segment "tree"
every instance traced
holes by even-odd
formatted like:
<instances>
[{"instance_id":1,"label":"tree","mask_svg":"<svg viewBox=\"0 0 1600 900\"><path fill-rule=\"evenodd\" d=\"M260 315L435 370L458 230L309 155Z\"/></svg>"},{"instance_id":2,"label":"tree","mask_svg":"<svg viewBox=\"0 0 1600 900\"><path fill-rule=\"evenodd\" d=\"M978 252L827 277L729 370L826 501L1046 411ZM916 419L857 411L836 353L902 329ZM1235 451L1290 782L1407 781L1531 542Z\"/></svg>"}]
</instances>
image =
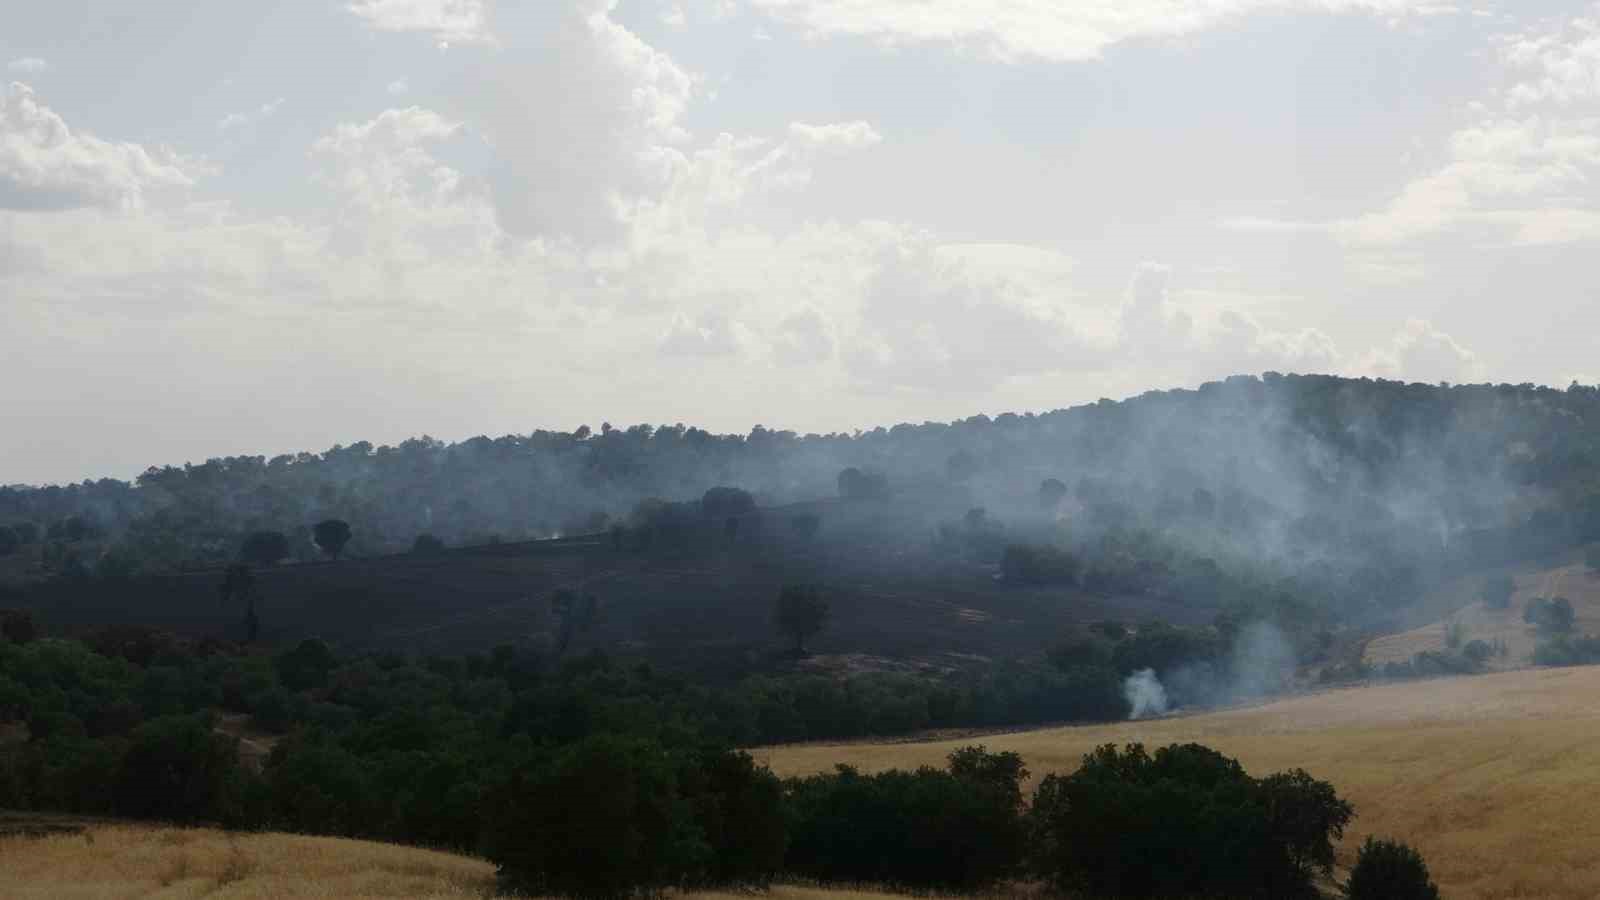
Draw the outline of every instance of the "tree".
<instances>
[{"instance_id":1,"label":"tree","mask_svg":"<svg viewBox=\"0 0 1600 900\"><path fill-rule=\"evenodd\" d=\"M487 857L497 865L501 889L536 896L556 895L584 898L616 898L656 893L691 880L708 861L709 849L688 805L680 796L671 759L658 744L603 734L585 739L560 751L551 762L518 768L495 794L499 801L487 834Z\"/></svg>"},{"instance_id":2,"label":"tree","mask_svg":"<svg viewBox=\"0 0 1600 900\"><path fill-rule=\"evenodd\" d=\"M39 540L39 529L37 525L30 521L19 522L12 526L19 538L22 545L29 545L35 543Z\"/></svg>"},{"instance_id":3,"label":"tree","mask_svg":"<svg viewBox=\"0 0 1600 900\"><path fill-rule=\"evenodd\" d=\"M701 508L703 515L709 518L722 518L742 516L754 511L756 507L754 496L748 491L736 487L718 486L708 490L702 495Z\"/></svg>"},{"instance_id":4,"label":"tree","mask_svg":"<svg viewBox=\"0 0 1600 900\"><path fill-rule=\"evenodd\" d=\"M1360 849L1346 889L1348 900L1439 900L1440 894L1420 854L1405 843L1369 837Z\"/></svg>"},{"instance_id":5,"label":"tree","mask_svg":"<svg viewBox=\"0 0 1600 900\"><path fill-rule=\"evenodd\" d=\"M339 519L328 519L315 524L313 532L313 539L317 546L336 561L352 536L351 527L347 522Z\"/></svg>"},{"instance_id":6,"label":"tree","mask_svg":"<svg viewBox=\"0 0 1600 900\"><path fill-rule=\"evenodd\" d=\"M1277 900L1318 897L1312 875L1331 872L1333 844L1353 816L1353 809L1327 785L1298 770L1260 780L1250 777L1236 761L1199 744L1173 745L1149 754L1137 743L1122 749L1106 744L1085 757L1080 768L1071 774L1046 776L1036 791L1032 808L1037 873L1071 895L1126 898L1219 897Z\"/></svg>"},{"instance_id":7,"label":"tree","mask_svg":"<svg viewBox=\"0 0 1600 900\"><path fill-rule=\"evenodd\" d=\"M557 644L557 655L563 654L576 636L589 630L598 618L598 602L593 595L580 595L571 590L563 589L554 594L551 599L551 608L558 621Z\"/></svg>"},{"instance_id":8,"label":"tree","mask_svg":"<svg viewBox=\"0 0 1600 900\"><path fill-rule=\"evenodd\" d=\"M417 536L412 547L412 554L420 556L433 556L442 553L445 548L444 542L434 535L425 533Z\"/></svg>"},{"instance_id":9,"label":"tree","mask_svg":"<svg viewBox=\"0 0 1600 900\"><path fill-rule=\"evenodd\" d=\"M8 556L16 552L22 545L22 541L15 529L9 526L0 525L0 557Z\"/></svg>"},{"instance_id":10,"label":"tree","mask_svg":"<svg viewBox=\"0 0 1600 900\"><path fill-rule=\"evenodd\" d=\"M17 644L27 644L36 637L37 629L31 611L25 610L0 610L0 635L11 642Z\"/></svg>"},{"instance_id":11,"label":"tree","mask_svg":"<svg viewBox=\"0 0 1600 900\"><path fill-rule=\"evenodd\" d=\"M1524 610L1523 618L1525 623L1535 626L1539 631L1550 634L1562 634L1572 631L1575 616L1575 612L1569 600L1563 597L1555 598L1534 598L1530 600Z\"/></svg>"},{"instance_id":12,"label":"tree","mask_svg":"<svg viewBox=\"0 0 1600 900\"><path fill-rule=\"evenodd\" d=\"M241 546L239 557L242 562L258 566L272 566L290 554L289 539L280 531L258 531L247 536Z\"/></svg>"},{"instance_id":13,"label":"tree","mask_svg":"<svg viewBox=\"0 0 1600 900\"><path fill-rule=\"evenodd\" d=\"M829 614L829 603L820 590L813 586L787 586L782 589L776 604L775 619L779 631L794 639L796 656L804 656L806 641L821 631Z\"/></svg>"},{"instance_id":14,"label":"tree","mask_svg":"<svg viewBox=\"0 0 1600 900\"><path fill-rule=\"evenodd\" d=\"M858 500L865 499L884 499L889 495L887 477L877 472L866 472L858 468L850 467L841 471L837 479L840 496L846 499Z\"/></svg>"},{"instance_id":15,"label":"tree","mask_svg":"<svg viewBox=\"0 0 1600 900\"><path fill-rule=\"evenodd\" d=\"M1064 482L1055 478L1047 478L1041 482L1038 492L1039 503L1042 509L1054 510L1068 494L1068 488Z\"/></svg>"}]
</instances>

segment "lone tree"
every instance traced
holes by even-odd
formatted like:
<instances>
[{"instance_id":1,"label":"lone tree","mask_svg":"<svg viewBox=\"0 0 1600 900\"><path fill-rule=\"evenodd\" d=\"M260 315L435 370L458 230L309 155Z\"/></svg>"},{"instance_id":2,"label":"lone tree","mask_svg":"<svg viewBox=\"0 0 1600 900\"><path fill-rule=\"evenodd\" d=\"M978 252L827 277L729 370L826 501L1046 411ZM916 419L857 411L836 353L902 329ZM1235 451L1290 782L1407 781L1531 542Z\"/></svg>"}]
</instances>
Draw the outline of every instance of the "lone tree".
<instances>
[{"instance_id":1,"label":"lone tree","mask_svg":"<svg viewBox=\"0 0 1600 900\"><path fill-rule=\"evenodd\" d=\"M581 595L569 589L563 589L556 592L551 599L551 608L558 621L559 626L557 634L557 655L565 654L574 637L589 630L598 619L599 603L593 595Z\"/></svg>"},{"instance_id":2,"label":"lone tree","mask_svg":"<svg viewBox=\"0 0 1600 900\"><path fill-rule=\"evenodd\" d=\"M280 531L258 531L247 536L241 546L239 556L242 561L251 565L268 566L275 564L290 554L289 539Z\"/></svg>"},{"instance_id":3,"label":"lone tree","mask_svg":"<svg viewBox=\"0 0 1600 900\"><path fill-rule=\"evenodd\" d=\"M255 578L248 565L242 564L233 564L228 567L223 580L218 589L221 605L226 606L239 601L245 605L244 625L248 642L254 642L259 632L259 621L255 608L255 602L257 595Z\"/></svg>"},{"instance_id":4,"label":"lone tree","mask_svg":"<svg viewBox=\"0 0 1600 900\"><path fill-rule=\"evenodd\" d=\"M1423 859L1417 851L1402 842L1375 839L1369 836L1360 850L1347 887L1347 897L1351 900L1439 900L1440 894Z\"/></svg>"},{"instance_id":5,"label":"lone tree","mask_svg":"<svg viewBox=\"0 0 1600 900\"><path fill-rule=\"evenodd\" d=\"M352 532L349 523L339 519L328 519L315 524L313 532L314 543L325 553L337 560L351 537Z\"/></svg>"},{"instance_id":6,"label":"lone tree","mask_svg":"<svg viewBox=\"0 0 1600 900\"><path fill-rule=\"evenodd\" d=\"M425 533L417 536L411 552L415 555L430 556L442 553L445 548L444 542L439 538L431 534Z\"/></svg>"},{"instance_id":7,"label":"lone tree","mask_svg":"<svg viewBox=\"0 0 1600 900\"><path fill-rule=\"evenodd\" d=\"M782 589L776 604L775 619L779 631L794 639L796 656L806 656L805 644L807 640L820 632L825 624L829 611L829 604L819 589L813 586L789 586Z\"/></svg>"}]
</instances>

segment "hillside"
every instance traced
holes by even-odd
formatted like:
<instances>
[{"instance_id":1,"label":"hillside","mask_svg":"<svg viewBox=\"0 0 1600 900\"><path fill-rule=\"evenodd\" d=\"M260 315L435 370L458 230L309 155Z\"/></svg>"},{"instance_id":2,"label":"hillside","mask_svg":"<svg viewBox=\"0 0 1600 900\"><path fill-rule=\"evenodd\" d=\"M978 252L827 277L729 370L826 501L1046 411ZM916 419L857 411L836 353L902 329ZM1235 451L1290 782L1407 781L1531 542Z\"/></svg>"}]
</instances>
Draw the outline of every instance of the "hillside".
<instances>
[{"instance_id":1,"label":"hillside","mask_svg":"<svg viewBox=\"0 0 1600 900\"><path fill-rule=\"evenodd\" d=\"M1046 772L1074 768L1083 753L1102 743L1142 742L1149 746L1196 740L1237 758L1255 775L1298 767L1328 780L1355 805L1358 814L1339 852L1341 866L1352 863L1354 848L1369 834L1403 837L1421 849L1445 896L1455 900L1586 900L1600 895L1600 859L1592 852L1600 832L1593 810L1600 796L1594 775L1600 771L1600 667L1527 671L1340 690L1196 716L925 742L785 746L754 751L784 776L823 771L842 763L870 770L940 763L953 748L974 742L1023 754L1035 778Z\"/></svg>"}]
</instances>

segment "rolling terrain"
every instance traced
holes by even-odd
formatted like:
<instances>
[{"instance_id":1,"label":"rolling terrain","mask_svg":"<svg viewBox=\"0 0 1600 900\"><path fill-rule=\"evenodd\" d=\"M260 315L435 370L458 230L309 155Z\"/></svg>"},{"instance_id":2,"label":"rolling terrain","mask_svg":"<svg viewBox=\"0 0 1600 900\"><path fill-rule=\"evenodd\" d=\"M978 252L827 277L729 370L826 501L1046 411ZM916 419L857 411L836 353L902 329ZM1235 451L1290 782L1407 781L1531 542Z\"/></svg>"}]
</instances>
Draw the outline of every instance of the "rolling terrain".
<instances>
[{"instance_id":1,"label":"rolling terrain","mask_svg":"<svg viewBox=\"0 0 1600 900\"><path fill-rule=\"evenodd\" d=\"M1192 716L923 742L800 745L758 749L754 754L782 776L808 774L846 763L868 771L940 763L951 750L974 742L1022 754L1034 776L1075 768L1083 753L1103 743L1144 742L1148 747L1194 740L1239 759L1253 775L1299 767L1330 782L1355 806L1357 815L1340 848L1339 864L1350 866L1357 846L1368 834L1403 838L1422 851L1444 895L1452 900L1579 900L1600 896L1600 859L1593 852L1600 830L1594 809L1600 798L1600 667L1532 670L1328 691L1255 706Z\"/></svg>"}]
</instances>

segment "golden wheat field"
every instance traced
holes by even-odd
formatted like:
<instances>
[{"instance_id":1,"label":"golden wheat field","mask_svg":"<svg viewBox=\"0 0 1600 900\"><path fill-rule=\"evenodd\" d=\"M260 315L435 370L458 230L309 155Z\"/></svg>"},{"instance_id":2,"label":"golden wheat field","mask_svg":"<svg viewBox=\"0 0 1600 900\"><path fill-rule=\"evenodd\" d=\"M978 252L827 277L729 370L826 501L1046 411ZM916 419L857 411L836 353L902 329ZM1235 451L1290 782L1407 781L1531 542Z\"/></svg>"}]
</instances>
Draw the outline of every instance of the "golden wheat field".
<instances>
[{"instance_id":1,"label":"golden wheat field","mask_svg":"<svg viewBox=\"0 0 1600 900\"><path fill-rule=\"evenodd\" d=\"M1396 836L1415 844L1424 854L1446 897L1455 900L1532 900L1537 897L1590 900L1600 896L1600 702L1600 667L1534 670L1331 691L1202 715L1098 726L1070 727L928 743L809 745L760 749L755 754L782 775L805 774L846 762L866 770L940 763L955 746L977 742L1023 755L1034 775L1076 767L1083 753L1098 744L1137 741L1153 746L1196 740L1238 758L1255 775L1298 766L1333 783L1356 807L1357 817L1341 848L1340 865L1351 864L1355 846L1368 834Z\"/></svg>"},{"instance_id":2,"label":"golden wheat field","mask_svg":"<svg viewBox=\"0 0 1600 900\"><path fill-rule=\"evenodd\" d=\"M217 830L98 824L78 833L36 837L0 837L0 896L10 900L176 900L205 897L211 900L403 900L459 900L494 896L494 867L475 858L414 848L350 840L278 834L231 835ZM780 885L764 895L772 900L879 898L889 895L867 891L832 890ZM696 893L684 900L749 900L750 894Z\"/></svg>"}]
</instances>

